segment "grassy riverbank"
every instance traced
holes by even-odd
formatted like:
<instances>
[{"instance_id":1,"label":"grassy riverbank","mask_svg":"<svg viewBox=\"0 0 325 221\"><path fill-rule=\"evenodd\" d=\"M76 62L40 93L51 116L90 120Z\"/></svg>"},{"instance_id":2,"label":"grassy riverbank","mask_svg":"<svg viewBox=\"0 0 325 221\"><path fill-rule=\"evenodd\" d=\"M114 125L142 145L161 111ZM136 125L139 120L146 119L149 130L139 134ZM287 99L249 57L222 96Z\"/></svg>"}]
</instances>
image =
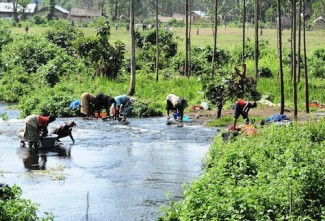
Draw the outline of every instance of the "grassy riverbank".
<instances>
[{"instance_id":1,"label":"grassy riverbank","mask_svg":"<svg viewBox=\"0 0 325 221\"><path fill-rule=\"evenodd\" d=\"M209 152L204 162L205 166L204 173L189 185L184 188L184 198L178 202L172 202L162 210L164 215L159 219L164 221L191 220L307 220L323 220L325 212L325 160L325 119L318 122L312 121L302 125L295 124L285 127L268 126L264 128L258 128L260 135L247 137L240 135L235 140L224 143L221 137L221 133L214 139Z\"/></svg>"}]
</instances>

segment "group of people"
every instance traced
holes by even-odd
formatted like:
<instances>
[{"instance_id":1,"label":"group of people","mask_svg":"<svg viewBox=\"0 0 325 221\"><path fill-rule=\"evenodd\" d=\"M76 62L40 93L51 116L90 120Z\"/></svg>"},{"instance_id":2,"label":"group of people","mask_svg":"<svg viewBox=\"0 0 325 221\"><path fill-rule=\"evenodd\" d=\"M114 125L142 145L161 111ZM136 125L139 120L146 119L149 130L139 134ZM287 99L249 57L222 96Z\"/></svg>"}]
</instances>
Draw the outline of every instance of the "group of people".
<instances>
[{"instance_id":1,"label":"group of people","mask_svg":"<svg viewBox=\"0 0 325 221\"><path fill-rule=\"evenodd\" d=\"M233 127L236 128L237 120L241 115L244 119L245 124L249 123L248 113L251 108L253 108L257 107L257 105L256 101L250 102L252 101L246 101L242 99L238 99L235 103L233 107L234 112L234 116ZM166 99L167 103L166 105L167 115L167 119L169 119L169 113L172 109L174 112L175 110L178 115L180 120L182 121L184 112L184 109L188 106L187 101L187 100L181 97L179 97L173 94L169 94ZM216 98L216 102L217 112L216 114L217 118L221 118L221 112L224 104L224 100L222 96L217 96Z\"/></svg>"},{"instance_id":2,"label":"group of people","mask_svg":"<svg viewBox=\"0 0 325 221\"><path fill-rule=\"evenodd\" d=\"M125 121L129 111L130 106L136 99L125 95L121 95L113 98L102 93L96 95L86 92L81 95L81 104L80 112L89 118L94 112L98 118L104 108L108 117L112 116L114 120L121 121ZM21 140L21 146L25 146L25 142L28 142L29 146L38 146L40 137L44 137L48 135L48 125L57 119L54 115L47 116L35 115L31 115L25 118L25 129L17 131L18 136ZM166 98L166 103L167 119L169 119L170 111L176 112L178 117L176 120L183 121L184 111L188 105L187 100L174 94L168 94ZM249 123L248 113L251 108L255 108L257 105L256 101L251 102L240 99L234 104L234 118L233 127L236 128L237 119L241 116L245 119L245 123ZM72 128L77 125L73 122L66 123L54 129L51 133L58 135L58 142L60 138L70 136L71 140L75 143L72 133ZM222 97L217 97L216 101L217 107L217 117L221 118L221 112L224 102Z\"/></svg>"},{"instance_id":3,"label":"group of people","mask_svg":"<svg viewBox=\"0 0 325 221\"><path fill-rule=\"evenodd\" d=\"M107 117L109 117L112 115L113 119L119 121L126 121L127 116L129 112L130 106L136 99L130 97L126 95L120 95L113 98L102 93L95 95L94 95L90 93L86 92L81 95L81 105L80 112L87 118L88 118L94 113L97 118L100 117L101 111L101 110L105 109Z\"/></svg>"}]
</instances>

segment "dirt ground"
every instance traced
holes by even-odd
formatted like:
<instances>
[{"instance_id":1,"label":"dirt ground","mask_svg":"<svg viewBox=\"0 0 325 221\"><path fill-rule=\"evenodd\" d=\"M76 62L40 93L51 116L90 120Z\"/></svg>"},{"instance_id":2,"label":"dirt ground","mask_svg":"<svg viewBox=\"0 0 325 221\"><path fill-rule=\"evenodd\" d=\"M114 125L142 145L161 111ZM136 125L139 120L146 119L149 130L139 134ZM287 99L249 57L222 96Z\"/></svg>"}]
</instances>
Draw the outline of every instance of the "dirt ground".
<instances>
[{"instance_id":1,"label":"dirt ground","mask_svg":"<svg viewBox=\"0 0 325 221\"><path fill-rule=\"evenodd\" d=\"M204 125L208 122L212 120L216 119L216 108L215 106L210 110L203 110L193 111L195 110L186 113L185 115L189 115L191 120L190 121L194 124L200 125ZM280 107L276 107L265 105L258 105L258 107L249 111L249 116L250 118L257 117L263 118L265 119L274 114L275 114L279 113L280 109ZM301 111L298 112L298 122L302 122L301 123L305 122L312 117L316 116L312 114L313 113L307 114L301 110ZM221 117L229 116L233 116L233 110L231 109L223 109L221 115ZM294 118L294 114L293 110L285 109L285 110L284 114L291 120L295 119ZM320 109L319 112L323 112L325 115L325 109ZM315 117L320 118L321 116Z\"/></svg>"}]
</instances>

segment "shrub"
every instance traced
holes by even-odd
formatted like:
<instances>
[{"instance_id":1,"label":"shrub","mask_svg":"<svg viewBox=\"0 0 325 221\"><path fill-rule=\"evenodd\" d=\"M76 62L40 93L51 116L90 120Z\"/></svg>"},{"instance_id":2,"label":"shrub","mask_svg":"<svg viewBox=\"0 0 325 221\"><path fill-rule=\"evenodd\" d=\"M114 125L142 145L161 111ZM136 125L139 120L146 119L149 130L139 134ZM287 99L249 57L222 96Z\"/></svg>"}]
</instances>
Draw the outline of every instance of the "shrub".
<instances>
[{"instance_id":1,"label":"shrub","mask_svg":"<svg viewBox=\"0 0 325 221\"><path fill-rule=\"evenodd\" d=\"M32 18L32 22L37 25L46 24L47 22L46 18L43 17L39 15L34 15Z\"/></svg>"},{"instance_id":2,"label":"shrub","mask_svg":"<svg viewBox=\"0 0 325 221\"><path fill-rule=\"evenodd\" d=\"M45 217L40 217L37 215L38 209L38 204L33 203L29 200L21 198L21 189L15 185L11 187L5 184L0 183L0 220L36 220L34 221L43 220L54 220L53 214L49 213L45 213Z\"/></svg>"},{"instance_id":3,"label":"shrub","mask_svg":"<svg viewBox=\"0 0 325 221\"><path fill-rule=\"evenodd\" d=\"M0 51L2 50L3 46L13 41L13 38L12 38L10 29L9 29L5 27L0 26Z\"/></svg>"},{"instance_id":4,"label":"shrub","mask_svg":"<svg viewBox=\"0 0 325 221\"><path fill-rule=\"evenodd\" d=\"M72 42L79 38L83 37L84 35L83 33L73 26L72 26L68 24L60 24L55 26L50 30L46 32L46 37L49 41L66 50L68 54L72 55L73 51Z\"/></svg>"},{"instance_id":5,"label":"shrub","mask_svg":"<svg viewBox=\"0 0 325 221\"><path fill-rule=\"evenodd\" d=\"M60 49L56 46L43 39L36 36L29 35L24 37L21 39L19 38L12 43L14 44L6 45L5 49L2 54L1 59L1 63L2 61L5 71L16 66L22 66L26 72L31 73L35 73L40 66L47 64L48 61L53 59L53 58L61 53Z\"/></svg>"},{"instance_id":6,"label":"shrub","mask_svg":"<svg viewBox=\"0 0 325 221\"><path fill-rule=\"evenodd\" d=\"M266 67L261 67L259 70L259 76L261 77L268 78L272 78L273 76L273 75L270 69Z\"/></svg>"}]
</instances>

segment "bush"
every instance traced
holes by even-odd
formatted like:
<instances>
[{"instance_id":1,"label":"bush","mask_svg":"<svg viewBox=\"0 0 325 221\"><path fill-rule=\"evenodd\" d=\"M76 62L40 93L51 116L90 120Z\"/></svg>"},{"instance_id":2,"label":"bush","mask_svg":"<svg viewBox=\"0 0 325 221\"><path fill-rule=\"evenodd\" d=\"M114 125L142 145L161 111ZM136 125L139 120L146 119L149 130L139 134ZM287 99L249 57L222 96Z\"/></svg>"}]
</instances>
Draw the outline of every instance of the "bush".
<instances>
[{"instance_id":1,"label":"bush","mask_svg":"<svg viewBox=\"0 0 325 221\"><path fill-rule=\"evenodd\" d=\"M34 15L32 18L32 22L37 25L46 24L47 22L46 18L39 15Z\"/></svg>"},{"instance_id":2,"label":"bush","mask_svg":"<svg viewBox=\"0 0 325 221\"><path fill-rule=\"evenodd\" d=\"M321 48L323 49L318 49L314 51L313 52L309 60L309 67L310 73L313 77L324 78L325 78L325 49Z\"/></svg>"},{"instance_id":3,"label":"bush","mask_svg":"<svg viewBox=\"0 0 325 221\"><path fill-rule=\"evenodd\" d=\"M2 53L1 60L5 70L19 66L23 67L26 72L31 73L35 73L40 66L47 64L48 61L51 60L61 53L60 49L56 46L43 39L36 36L29 35L24 37L21 39L16 39L11 45L6 45L5 49Z\"/></svg>"},{"instance_id":4,"label":"bush","mask_svg":"<svg viewBox=\"0 0 325 221\"><path fill-rule=\"evenodd\" d=\"M268 78L272 78L273 76L273 75L270 69L266 67L261 67L259 70L259 76L261 77Z\"/></svg>"},{"instance_id":5,"label":"bush","mask_svg":"<svg viewBox=\"0 0 325 221\"><path fill-rule=\"evenodd\" d=\"M3 46L13 41L13 39L11 35L11 31L8 28L4 27L1 26L0 29L0 51L2 50Z\"/></svg>"},{"instance_id":6,"label":"bush","mask_svg":"<svg viewBox=\"0 0 325 221\"><path fill-rule=\"evenodd\" d=\"M61 24L55 26L50 30L46 32L46 37L49 41L66 50L68 54L72 55L73 51L72 42L79 38L83 37L84 35L83 33L73 26L72 26L68 24Z\"/></svg>"},{"instance_id":7,"label":"bush","mask_svg":"<svg viewBox=\"0 0 325 221\"><path fill-rule=\"evenodd\" d=\"M29 200L21 198L21 189L15 185L11 187L5 184L0 183L0 220L36 220L34 221L43 220L54 220L54 216L50 213L45 213L45 217L42 218L37 215L38 209L38 204L33 203Z\"/></svg>"}]
</instances>

